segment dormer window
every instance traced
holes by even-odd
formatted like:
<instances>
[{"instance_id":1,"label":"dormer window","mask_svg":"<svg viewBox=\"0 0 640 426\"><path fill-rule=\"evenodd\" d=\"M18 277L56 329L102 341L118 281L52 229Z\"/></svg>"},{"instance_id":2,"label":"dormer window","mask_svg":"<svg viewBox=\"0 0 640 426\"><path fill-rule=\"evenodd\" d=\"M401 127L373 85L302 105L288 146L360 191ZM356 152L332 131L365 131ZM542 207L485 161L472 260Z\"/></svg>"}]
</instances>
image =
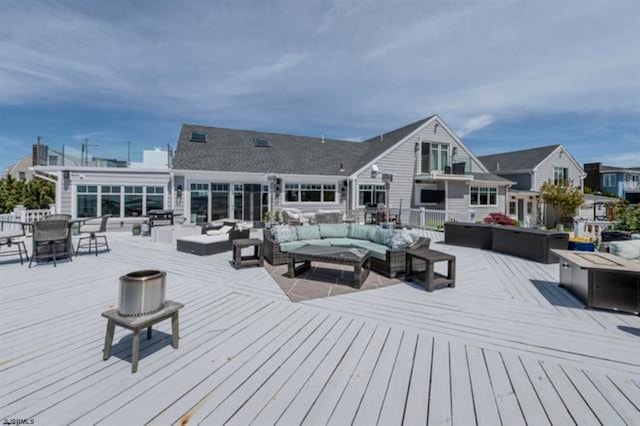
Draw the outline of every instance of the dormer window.
<instances>
[{"instance_id":1,"label":"dormer window","mask_svg":"<svg viewBox=\"0 0 640 426\"><path fill-rule=\"evenodd\" d=\"M203 132L192 132L191 135L190 141L193 142L205 143L207 140L207 134Z\"/></svg>"},{"instance_id":2,"label":"dormer window","mask_svg":"<svg viewBox=\"0 0 640 426\"><path fill-rule=\"evenodd\" d=\"M255 146L258 147L271 147L271 144L269 140L265 138L260 137L256 137L258 138L255 138Z\"/></svg>"}]
</instances>

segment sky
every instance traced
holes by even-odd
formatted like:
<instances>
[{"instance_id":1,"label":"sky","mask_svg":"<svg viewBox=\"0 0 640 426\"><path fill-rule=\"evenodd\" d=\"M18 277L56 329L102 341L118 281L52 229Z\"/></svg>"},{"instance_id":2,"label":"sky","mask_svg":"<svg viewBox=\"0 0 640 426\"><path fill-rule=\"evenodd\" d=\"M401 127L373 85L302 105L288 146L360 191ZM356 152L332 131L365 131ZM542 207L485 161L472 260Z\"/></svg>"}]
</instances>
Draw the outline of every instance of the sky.
<instances>
[{"instance_id":1,"label":"sky","mask_svg":"<svg viewBox=\"0 0 640 426\"><path fill-rule=\"evenodd\" d=\"M182 122L352 140L365 139L436 113L479 155L558 143L564 144L579 162L599 161L618 166L640 166L640 0L418 1L238 0L58 1L0 0L0 168L28 154L38 135L52 148L79 148L84 138L99 146L91 147L92 155L126 158L127 141L131 142L134 162L142 149L175 145Z\"/></svg>"}]
</instances>

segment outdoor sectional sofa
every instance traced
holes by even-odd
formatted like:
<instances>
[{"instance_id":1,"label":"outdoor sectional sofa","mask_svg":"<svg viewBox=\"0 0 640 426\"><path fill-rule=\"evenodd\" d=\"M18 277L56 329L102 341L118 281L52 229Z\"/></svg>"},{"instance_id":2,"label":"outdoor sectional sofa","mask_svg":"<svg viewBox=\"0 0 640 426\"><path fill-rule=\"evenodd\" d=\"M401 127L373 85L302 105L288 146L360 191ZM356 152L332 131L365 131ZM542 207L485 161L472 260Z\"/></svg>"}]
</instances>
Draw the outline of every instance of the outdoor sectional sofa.
<instances>
[{"instance_id":1,"label":"outdoor sectional sofa","mask_svg":"<svg viewBox=\"0 0 640 426\"><path fill-rule=\"evenodd\" d=\"M395 232L409 232L405 231L393 231L373 225L345 224L322 224L317 225L289 227L296 230L290 241L277 242L272 230L264 229L264 258L273 265L286 264L288 259L287 252L297 249L306 245L319 245L360 248L369 250L371 257L371 269L377 272L392 278L405 273L406 252L410 249L429 248L430 238L415 237L414 241L401 248L391 248L391 238Z\"/></svg>"}]
</instances>

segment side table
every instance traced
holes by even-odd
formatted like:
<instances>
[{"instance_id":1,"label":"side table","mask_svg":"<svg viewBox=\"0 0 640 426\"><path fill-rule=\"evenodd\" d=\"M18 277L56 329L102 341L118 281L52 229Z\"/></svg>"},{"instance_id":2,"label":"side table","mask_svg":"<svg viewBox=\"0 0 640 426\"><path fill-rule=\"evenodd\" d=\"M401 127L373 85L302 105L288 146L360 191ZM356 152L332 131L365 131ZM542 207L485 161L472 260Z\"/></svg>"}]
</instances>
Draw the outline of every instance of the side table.
<instances>
[{"instance_id":1,"label":"side table","mask_svg":"<svg viewBox=\"0 0 640 426\"><path fill-rule=\"evenodd\" d=\"M432 291L446 287L455 287L455 256L434 250L426 249L420 250L409 250L406 254L406 281L414 280L424 285L427 291ZM448 271L446 276L435 272L434 267L436 262L447 262L447 267ZM414 261L421 261L425 266L424 270L416 270L414 267Z\"/></svg>"},{"instance_id":2,"label":"side table","mask_svg":"<svg viewBox=\"0 0 640 426\"><path fill-rule=\"evenodd\" d=\"M152 338L152 326L157 323L167 319L171 317L172 323L172 347L178 349L179 333L179 322L178 315L179 311L184 305L180 303L166 300L164 308L157 312L148 315L134 316L124 316L119 314L117 309L113 309L102 313L102 316L108 319L107 328L103 353L103 360L108 360L111 355L111 349L116 325L133 331L132 352L132 374L137 371L138 366L140 343L140 330L146 328L147 330L147 339Z\"/></svg>"},{"instance_id":3,"label":"side table","mask_svg":"<svg viewBox=\"0 0 640 426\"><path fill-rule=\"evenodd\" d=\"M237 269L247 266L263 266L263 248L262 250L263 241L259 239L235 239L233 242L233 258L232 262L234 267ZM242 256L242 249L252 247L254 248L254 255Z\"/></svg>"}]
</instances>

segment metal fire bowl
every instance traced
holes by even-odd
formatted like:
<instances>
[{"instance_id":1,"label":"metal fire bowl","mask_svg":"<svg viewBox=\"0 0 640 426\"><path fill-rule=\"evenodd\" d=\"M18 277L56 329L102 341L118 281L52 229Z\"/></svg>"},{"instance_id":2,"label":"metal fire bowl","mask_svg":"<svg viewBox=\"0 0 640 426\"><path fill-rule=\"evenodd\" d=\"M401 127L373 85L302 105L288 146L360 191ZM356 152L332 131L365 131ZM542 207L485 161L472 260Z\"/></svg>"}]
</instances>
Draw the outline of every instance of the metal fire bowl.
<instances>
[{"instance_id":1,"label":"metal fire bowl","mask_svg":"<svg viewBox=\"0 0 640 426\"><path fill-rule=\"evenodd\" d=\"M139 316L154 313L162 309L165 303L166 285L166 272L155 270L143 270L129 273L120 277L119 298L118 311L120 315L127 316Z\"/></svg>"}]
</instances>

